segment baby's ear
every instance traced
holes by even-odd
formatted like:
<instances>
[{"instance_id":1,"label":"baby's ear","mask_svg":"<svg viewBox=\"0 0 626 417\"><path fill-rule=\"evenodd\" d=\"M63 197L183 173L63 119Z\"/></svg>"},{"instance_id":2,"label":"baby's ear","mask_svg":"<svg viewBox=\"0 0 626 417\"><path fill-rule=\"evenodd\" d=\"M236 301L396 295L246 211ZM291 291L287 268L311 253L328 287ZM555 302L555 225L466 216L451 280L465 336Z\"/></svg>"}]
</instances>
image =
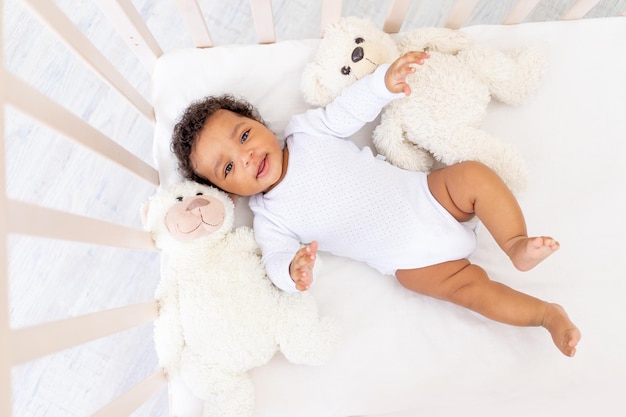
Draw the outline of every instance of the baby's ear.
<instances>
[{"instance_id":1,"label":"baby's ear","mask_svg":"<svg viewBox=\"0 0 626 417\"><path fill-rule=\"evenodd\" d=\"M229 193L228 194L229 198L233 201L234 205L236 205L240 196L235 194Z\"/></svg>"}]
</instances>

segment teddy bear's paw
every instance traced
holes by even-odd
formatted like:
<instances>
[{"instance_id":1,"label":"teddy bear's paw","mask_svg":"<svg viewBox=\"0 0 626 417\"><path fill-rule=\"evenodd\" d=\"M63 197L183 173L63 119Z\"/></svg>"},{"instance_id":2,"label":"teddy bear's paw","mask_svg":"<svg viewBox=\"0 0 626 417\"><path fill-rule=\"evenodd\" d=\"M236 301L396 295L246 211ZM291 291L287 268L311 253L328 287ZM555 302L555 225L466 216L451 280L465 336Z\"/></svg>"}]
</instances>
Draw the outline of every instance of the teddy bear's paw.
<instances>
[{"instance_id":1,"label":"teddy bear's paw","mask_svg":"<svg viewBox=\"0 0 626 417\"><path fill-rule=\"evenodd\" d=\"M528 172L525 164L521 156L511 144L500 143L493 141L493 152L486 151L482 154L476 155L475 159L491 168L504 182L515 195L518 195L526 189L528 176Z\"/></svg>"},{"instance_id":2,"label":"teddy bear's paw","mask_svg":"<svg viewBox=\"0 0 626 417\"><path fill-rule=\"evenodd\" d=\"M467 59L474 61L473 66L483 77L493 97L506 104L517 105L522 103L537 90L545 69L545 61L543 55L537 50L533 48L522 48L512 51L502 52L485 48L473 48L473 55Z\"/></svg>"},{"instance_id":3,"label":"teddy bear's paw","mask_svg":"<svg viewBox=\"0 0 626 417\"><path fill-rule=\"evenodd\" d=\"M250 417L253 415L255 402L255 392L253 383L247 373L242 373L238 374L222 374L223 378L212 378L213 385L209 391L204 392L209 395L199 396L205 401L203 409L203 417Z\"/></svg>"},{"instance_id":4,"label":"teddy bear's paw","mask_svg":"<svg viewBox=\"0 0 626 417\"><path fill-rule=\"evenodd\" d=\"M337 346L340 338L340 330L336 321L328 317L320 318L314 299L309 293L300 293L290 294L284 293L281 299L281 308L283 312L277 326L277 340L281 351L290 362L309 365L319 365L325 362Z\"/></svg>"},{"instance_id":5,"label":"teddy bear's paw","mask_svg":"<svg viewBox=\"0 0 626 417\"><path fill-rule=\"evenodd\" d=\"M395 146L391 144L386 148L384 154L388 162L400 168L411 171L426 172L432 168L434 164L434 157L427 151L412 143L405 141L395 143Z\"/></svg>"},{"instance_id":6,"label":"teddy bear's paw","mask_svg":"<svg viewBox=\"0 0 626 417\"><path fill-rule=\"evenodd\" d=\"M521 79L522 77L521 86L522 90L519 94L525 97L524 99L534 93L537 89L544 74L546 66L546 61L545 56L542 52L535 48L530 47L528 48L521 48L514 52L515 59L522 70Z\"/></svg>"},{"instance_id":7,"label":"teddy bear's paw","mask_svg":"<svg viewBox=\"0 0 626 417\"><path fill-rule=\"evenodd\" d=\"M430 170L434 163L434 159L431 153L406 138L406 132L403 131L397 119L387 112L381 117L381 122L375 129L373 133L373 144L377 151L390 163L400 168L413 171L425 172Z\"/></svg>"},{"instance_id":8,"label":"teddy bear's paw","mask_svg":"<svg viewBox=\"0 0 626 417\"><path fill-rule=\"evenodd\" d=\"M412 157L408 157L404 156L395 158L389 158L389 162L398 167L406 170L422 172L426 172L430 170L434 164L434 160L431 155L424 151L423 153L415 153Z\"/></svg>"},{"instance_id":9,"label":"teddy bear's paw","mask_svg":"<svg viewBox=\"0 0 626 417\"><path fill-rule=\"evenodd\" d=\"M514 194L518 195L526 189L527 185L527 176L528 178L527 171L521 168L519 169L502 168L493 170L498 173L505 183Z\"/></svg>"},{"instance_id":10,"label":"teddy bear's paw","mask_svg":"<svg viewBox=\"0 0 626 417\"><path fill-rule=\"evenodd\" d=\"M340 327L334 319L328 317L324 317L314 323L300 326L301 331L298 332L282 339L280 346L281 351L290 362L305 365L317 366L325 363L336 349L341 339L341 332Z\"/></svg>"}]
</instances>

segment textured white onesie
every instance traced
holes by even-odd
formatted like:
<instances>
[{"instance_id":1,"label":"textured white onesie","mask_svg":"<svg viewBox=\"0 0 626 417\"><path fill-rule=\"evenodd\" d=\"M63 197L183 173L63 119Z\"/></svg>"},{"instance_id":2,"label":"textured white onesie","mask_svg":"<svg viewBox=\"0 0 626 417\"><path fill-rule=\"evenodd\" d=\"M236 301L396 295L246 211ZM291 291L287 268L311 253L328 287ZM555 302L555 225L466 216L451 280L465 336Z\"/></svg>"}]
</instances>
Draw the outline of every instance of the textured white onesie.
<instances>
[{"instance_id":1,"label":"textured white onesie","mask_svg":"<svg viewBox=\"0 0 626 417\"><path fill-rule=\"evenodd\" d=\"M251 196L249 203L254 215L254 233L263 253L263 262L272 281L284 291L297 291L289 273L289 265L301 244L317 240L320 250L365 262L384 274L394 274L397 269L417 268L468 257L476 249L476 236L472 228L455 220L434 198L429 191L425 173L402 170L374 156L369 148L360 149L346 138L377 116L384 105L403 94L392 94L385 88L384 77L388 65L378 67L376 72L345 89L342 95L324 109L310 110L293 118L286 130L286 145L289 150L288 170L282 181L268 193Z\"/></svg>"}]
</instances>

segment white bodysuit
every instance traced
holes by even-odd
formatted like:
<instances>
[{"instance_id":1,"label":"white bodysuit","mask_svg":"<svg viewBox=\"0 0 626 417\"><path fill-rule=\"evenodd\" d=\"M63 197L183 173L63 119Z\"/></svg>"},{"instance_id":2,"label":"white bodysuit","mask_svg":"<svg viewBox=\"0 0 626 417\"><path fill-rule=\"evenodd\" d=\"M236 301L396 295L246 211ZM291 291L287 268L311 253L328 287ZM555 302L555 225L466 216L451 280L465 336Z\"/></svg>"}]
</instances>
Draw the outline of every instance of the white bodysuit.
<instances>
[{"instance_id":1,"label":"white bodysuit","mask_svg":"<svg viewBox=\"0 0 626 417\"><path fill-rule=\"evenodd\" d=\"M347 138L378 115L383 106L393 99L404 95L390 93L385 86L384 77L388 65L378 67L376 72L347 87L342 94L324 109L314 109L293 117L286 130L286 145L289 150L288 169L282 181L270 191L252 196L248 202L254 214L254 233L263 253L263 261L270 279L280 288L286 291L297 291L289 273L289 265L301 244L317 240L320 250L365 262L384 274L395 274L396 269L412 269L468 257L476 249L476 238L473 228L457 221L437 202L428 189L425 173L402 170L374 156L369 148L360 149Z\"/></svg>"}]
</instances>

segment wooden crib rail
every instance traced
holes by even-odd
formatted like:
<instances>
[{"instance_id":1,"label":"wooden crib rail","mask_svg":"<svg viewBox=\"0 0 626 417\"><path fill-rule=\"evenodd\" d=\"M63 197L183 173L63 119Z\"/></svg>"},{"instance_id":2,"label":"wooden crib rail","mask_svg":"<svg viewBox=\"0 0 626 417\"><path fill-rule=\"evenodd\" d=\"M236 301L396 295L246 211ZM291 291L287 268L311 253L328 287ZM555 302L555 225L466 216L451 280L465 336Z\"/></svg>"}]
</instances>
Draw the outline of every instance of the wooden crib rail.
<instances>
[{"instance_id":1,"label":"wooden crib rail","mask_svg":"<svg viewBox=\"0 0 626 417\"><path fill-rule=\"evenodd\" d=\"M0 145L0 157L3 162L0 176L0 416L12 416L12 367L52 353L151 322L157 317L156 301L133 305L25 328L11 329L9 314L8 234L28 235L137 250L156 250L148 232L63 211L55 210L10 199L6 196L5 143L3 136ZM158 171L112 139L3 67L0 73L0 136L4 135L4 109L9 106L58 132L89 151L101 156L153 186L159 185ZM54 3L46 0L22 0L26 5L80 58L100 77L130 103L133 108L150 122L154 122L152 106ZM100 8L113 24L149 72L162 52L130 0L98 0ZM99 417L128 416L166 384L166 378L160 370L94 414ZM4 51L0 33L0 59ZM3 2L0 0L0 11L4 12Z\"/></svg>"},{"instance_id":2,"label":"wooden crib rail","mask_svg":"<svg viewBox=\"0 0 626 417\"><path fill-rule=\"evenodd\" d=\"M158 174L157 170L134 155L116 142L39 92L12 74L5 72L6 84L6 102L26 114L45 124L79 144L100 155L140 178L154 185L158 185Z\"/></svg>"},{"instance_id":3,"label":"wooden crib rail","mask_svg":"<svg viewBox=\"0 0 626 417\"><path fill-rule=\"evenodd\" d=\"M39 18L55 32L60 39L106 82L116 90L134 107L153 124L154 118L152 106L124 77L112 64L93 44L53 2L48 0L23 0Z\"/></svg>"},{"instance_id":4,"label":"wooden crib rail","mask_svg":"<svg viewBox=\"0 0 626 417\"><path fill-rule=\"evenodd\" d=\"M111 417L128 416L159 391L167 382L166 377L162 371L158 371L153 374L129 390L90 417Z\"/></svg>"},{"instance_id":5,"label":"wooden crib rail","mask_svg":"<svg viewBox=\"0 0 626 417\"><path fill-rule=\"evenodd\" d=\"M158 316L156 300L144 303L128 306L44 324L11 331L6 336L4 340L10 343L6 351L12 353L12 364L17 365L68 348L151 322ZM147 378L92 415L94 417L112 417L127 416L132 413L166 385L167 380L162 371L158 370ZM3 415L10 416L10 411ZM11 393L8 389L4 392Z\"/></svg>"},{"instance_id":6,"label":"wooden crib rail","mask_svg":"<svg viewBox=\"0 0 626 417\"><path fill-rule=\"evenodd\" d=\"M56 239L111 246L130 249L151 250L156 250L150 234L144 231L65 212L7 199L6 204L8 222L7 229L8 233L27 235Z\"/></svg>"},{"instance_id":7,"label":"wooden crib rail","mask_svg":"<svg viewBox=\"0 0 626 417\"><path fill-rule=\"evenodd\" d=\"M162 50L152 33L143 21L141 16L132 4L130 0L96 0L96 2L105 16L113 23L118 32L130 48L144 65L151 74L158 57L162 55Z\"/></svg>"},{"instance_id":8,"label":"wooden crib rail","mask_svg":"<svg viewBox=\"0 0 626 417\"><path fill-rule=\"evenodd\" d=\"M180 12L196 47L204 48L214 46L202 12L197 0L177 0ZM258 43L276 43L272 5L272 0L249 0ZM479 3L479 0L456 0L448 13L444 26L448 28L457 29L465 25ZM411 0L392 0L389 7L383 26L383 30L388 33L395 33L399 32L405 19L411 3ZM517 24L525 21L541 0L518 0L503 20L501 24ZM323 31L326 26L342 18L343 0L321 0L320 36L323 36ZM580 0L560 18L566 20L581 19L598 4L600 0Z\"/></svg>"},{"instance_id":9,"label":"wooden crib rail","mask_svg":"<svg viewBox=\"0 0 626 417\"><path fill-rule=\"evenodd\" d=\"M149 323L157 317L157 308L156 301L151 301L146 303L133 305L72 318L15 330L12 332L11 343L12 361L14 365L23 363L68 348L72 347L144 324Z\"/></svg>"},{"instance_id":10,"label":"wooden crib rail","mask_svg":"<svg viewBox=\"0 0 626 417\"><path fill-rule=\"evenodd\" d=\"M195 46L199 48L211 47L213 46L213 42L208 30L205 20L197 0L177 0L177 3L185 24L191 36Z\"/></svg>"}]
</instances>

